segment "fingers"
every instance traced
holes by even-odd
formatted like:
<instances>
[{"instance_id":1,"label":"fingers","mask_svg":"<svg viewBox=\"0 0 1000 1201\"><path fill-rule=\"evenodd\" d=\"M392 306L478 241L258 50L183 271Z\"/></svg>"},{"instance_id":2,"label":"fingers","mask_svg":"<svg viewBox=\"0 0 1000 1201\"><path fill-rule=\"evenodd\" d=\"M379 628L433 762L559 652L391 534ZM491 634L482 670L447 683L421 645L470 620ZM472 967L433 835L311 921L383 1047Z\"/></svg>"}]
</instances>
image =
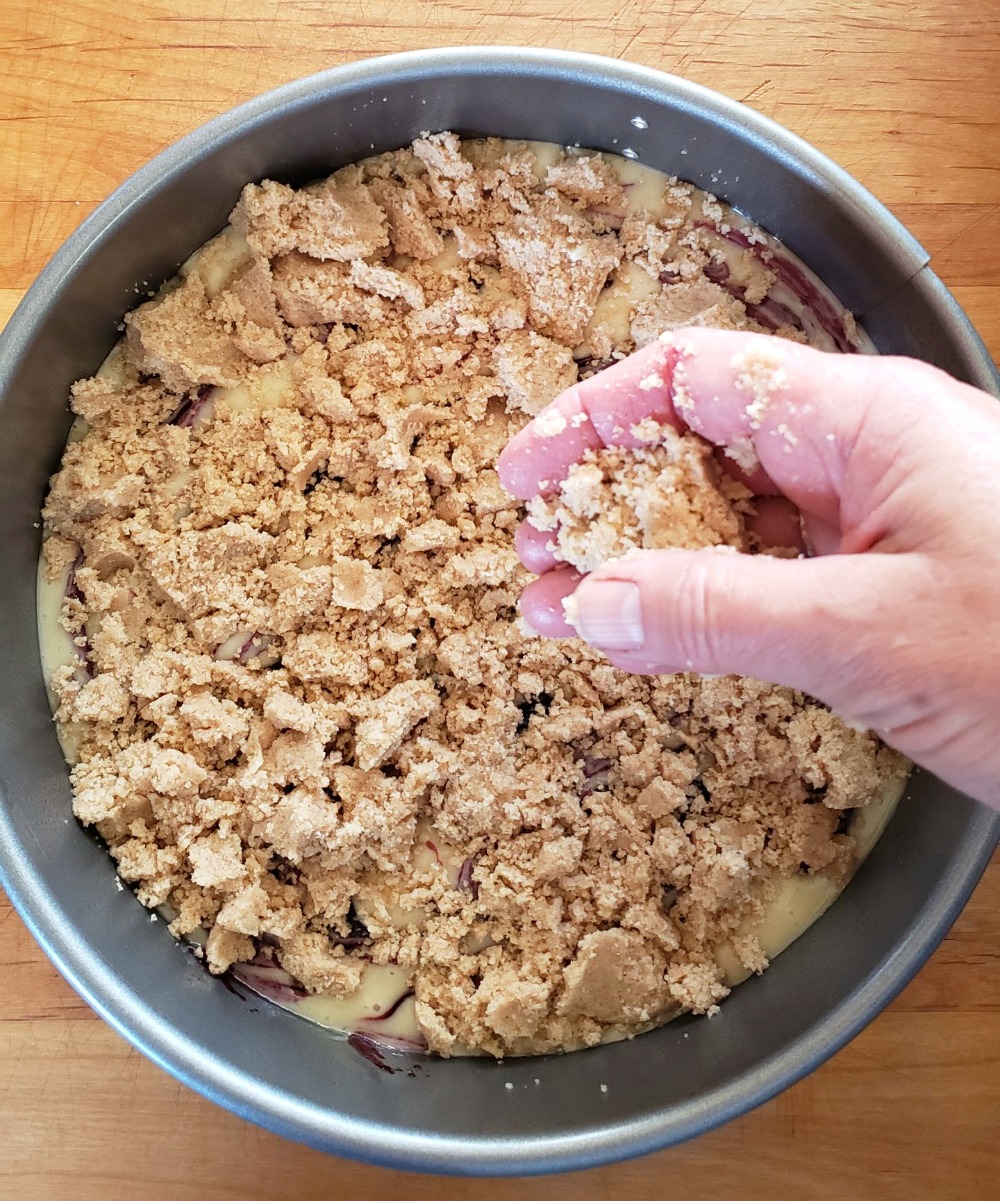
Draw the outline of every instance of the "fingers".
<instances>
[{"instance_id":1,"label":"fingers","mask_svg":"<svg viewBox=\"0 0 1000 1201\"><path fill-rule=\"evenodd\" d=\"M526 520L518 526L515 535L515 548L522 563L530 571L537 575L541 575L556 565L557 559L551 548L555 533L551 531L540 531Z\"/></svg>"},{"instance_id":2,"label":"fingers","mask_svg":"<svg viewBox=\"0 0 1000 1201\"><path fill-rule=\"evenodd\" d=\"M521 600L521 612L528 623L538 633L544 636L557 638L576 637L578 633L567 621L563 603L564 599L572 594L583 577L573 568L560 567L541 576L525 588Z\"/></svg>"},{"instance_id":3,"label":"fingers","mask_svg":"<svg viewBox=\"0 0 1000 1201\"><path fill-rule=\"evenodd\" d=\"M885 363L876 357L850 356L820 352L803 345L767 336L695 329L683 331L683 353L674 374L675 403L691 428L708 440L735 453L741 466L757 464L768 480L803 511L831 524L838 524L845 471Z\"/></svg>"},{"instance_id":4,"label":"fingers","mask_svg":"<svg viewBox=\"0 0 1000 1201\"><path fill-rule=\"evenodd\" d=\"M831 522L837 521L845 465L865 417L869 400L891 371L887 361L874 356L830 355L790 341L762 335L692 328L676 332L565 392L510 443L499 459L498 470L505 487L520 498L551 490L588 448L636 444L633 428L646 417L678 426L683 421L710 441L733 452L722 459L741 467L755 492L781 491L804 510Z\"/></svg>"},{"instance_id":5,"label":"fingers","mask_svg":"<svg viewBox=\"0 0 1000 1201\"><path fill-rule=\"evenodd\" d=\"M798 688L849 712L858 705L857 691L870 674L872 637L892 640L898 572L907 570L899 556L839 556L827 559L792 560L709 551L647 551L605 565L579 582L568 605L571 623L583 639L604 652L617 667L642 674L688 672L747 675ZM550 608L567 581L559 581L545 593ZM562 573L549 573L534 588Z\"/></svg>"}]
</instances>

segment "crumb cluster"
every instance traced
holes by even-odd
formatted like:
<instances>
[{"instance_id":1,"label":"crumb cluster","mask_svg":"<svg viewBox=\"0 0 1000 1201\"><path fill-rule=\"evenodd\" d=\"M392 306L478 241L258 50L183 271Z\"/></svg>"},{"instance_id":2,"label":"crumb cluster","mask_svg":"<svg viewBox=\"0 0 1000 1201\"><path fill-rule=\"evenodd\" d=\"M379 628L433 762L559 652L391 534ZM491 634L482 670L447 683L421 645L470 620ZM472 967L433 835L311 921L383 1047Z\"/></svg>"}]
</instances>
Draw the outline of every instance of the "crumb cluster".
<instances>
[{"instance_id":1,"label":"crumb cluster","mask_svg":"<svg viewBox=\"0 0 1000 1201\"><path fill-rule=\"evenodd\" d=\"M552 546L555 557L586 573L636 547L644 549L699 548L722 545L745 551L751 546L744 519L752 510L750 491L716 465L710 444L691 431L680 433L667 425L650 432L652 444L634 449L615 447L589 451L570 470L556 493L531 499L526 510L535 528L552 533Z\"/></svg>"},{"instance_id":2,"label":"crumb cluster","mask_svg":"<svg viewBox=\"0 0 1000 1201\"><path fill-rule=\"evenodd\" d=\"M225 231L156 298L127 316L125 342L97 376L74 385L71 403L84 432L68 445L45 507L47 573L66 587L62 618L78 656L53 679L62 734L74 747L75 814L98 830L144 905L170 907L174 935L208 932L203 955L217 974L267 948L306 991L344 997L357 989L367 963L398 964L411 975L420 1030L432 1051L514 1054L587 1045L660 1022L681 1008L710 1013L727 990L715 951L729 941L752 971L767 963L747 931L779 878L803 871L848 874L855 849L843 817L903 770L900 758L803 695L746 679L644 678L621 673L581 642L537 639L520 624L515 606L527 578L512 544L521 512L492 469L505 442L564 387L667 328L699 321L762 328L750 314L773 277L758 255L723 255L728 209L671 179L653 205L636 208L616 167L605 158L434 134L297 191L275 181L246 187ZM642 513L639 497L618 495L614 463L586 464L572 511L581 518L620 503L636 514L635 542L701 523L706 539L740 541L745 498L714 503L701 450L680 438L641 459L643 473L677 479L671 502Z\"/></svg>"}]
</instances>

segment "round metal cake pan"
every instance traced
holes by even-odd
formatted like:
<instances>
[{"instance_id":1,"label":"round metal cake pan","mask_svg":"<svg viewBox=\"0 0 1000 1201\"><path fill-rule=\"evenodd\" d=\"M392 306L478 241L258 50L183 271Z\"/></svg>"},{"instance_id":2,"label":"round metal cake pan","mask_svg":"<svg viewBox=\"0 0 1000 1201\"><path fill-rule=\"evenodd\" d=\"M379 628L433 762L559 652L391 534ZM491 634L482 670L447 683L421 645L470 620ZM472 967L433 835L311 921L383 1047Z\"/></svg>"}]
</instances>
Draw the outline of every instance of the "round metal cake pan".
<instances>
[{"instance_id":1,"label":"round metal cake pan","mask_svg":"<svg viewBox=\"0 0 1000 1201\"><path fill-rule=\"evenodd\" d=\"M917 971L952 923L980 876L1000 833L1000 818L920 771L882 839L835 906L761 976L739 986L714 1019L682 1019L632 1041L568 1055L521 1060L401 1060L402 1071L384 1072L333 1035L265 1002L236 995L204 971L115 879L114 865L100 844L72 820L68 777L47 706L37 651L34 586L40 505L69 428L68 385L93 372L111 347L122 315L224 224L244 182L270 177L297 184L433 129L544 140L622 153L718 193L786 242L858 313L880 351L920 356L981 387L998 392L998 374L966 317L929 268L926 252L872 196L809 145L752 111L682 79L592 56L514 48L467 48L396 55L337 68L262 96L199 129L138 170L57 252L10 321L0 344L0 608L5 636L0 645L0 870L7 893L53 962L95 1009L146 1055L205 1096L270 1129L329 1151L406 1169L471 1174L524 1174L592 1166L668 1146L753 1108L813 1069L867 1024Z\"/></svg>"}]
</instances>

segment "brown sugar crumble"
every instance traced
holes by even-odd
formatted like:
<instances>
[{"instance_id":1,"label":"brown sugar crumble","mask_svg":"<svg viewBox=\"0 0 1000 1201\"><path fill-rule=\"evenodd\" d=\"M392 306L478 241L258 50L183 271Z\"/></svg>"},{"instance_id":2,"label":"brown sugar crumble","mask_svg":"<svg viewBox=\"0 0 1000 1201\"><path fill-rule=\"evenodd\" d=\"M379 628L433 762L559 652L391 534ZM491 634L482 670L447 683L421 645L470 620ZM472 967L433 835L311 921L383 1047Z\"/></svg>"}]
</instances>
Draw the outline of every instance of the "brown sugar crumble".
<instances>
[{"instance_id":1,"label":"brown sugar crumble","mask_svg":"<svg viewBox=\"0 0 1000 1201\"><path fill-rule=\"evenodd\" d=\"M657 203L637 208L610 159L509 144L434 134L298 190L273 182L247 186L225 230L161 294L126 317L126 339L99 374L71 390L83 434L68 445L45 506L47 574L66 589L61 618L77 653L53 678L61 732L74 743L74 812L105 838L121 874L147 906L167 906L175 936L206 932L203 955L217 974L268 949L304 992L342 998L356 992L368 964L398 966L412 983L420 1033L433 1052L508 1055L577 1047L648 1028L683 1009L710 1013L729 989L716 952L728 943L749 971L767 966L751 931L780 880L804 872L847 878L856 850L841 813L865 804L905 771L901 758L803 695L748 679L629 676L579 641L535 638L516 617L527 576L512 543L523 510L501 487L493 466L506 441L563 388L667 329L706 321L805 336L762 306L775 273L759 255L725 240L733 214L689 186L667 179ZM587 458L554 501L535 502L532 516L558 526L563 555L583 568L637 545L745 545L749 495L723 480L694 436L668 435L624 461L611 450Z\"/></svg>"},{"instance_id":2,"label":"brown sugar crumble","mask_svg":"<svg viewBox=\"0 0 1000 1201\"><path fill-rule=\"evenodd\" d=\"M633 449L614 447L588 452L571 469L555 495L534 497L527 505L528 516L536 529L552 531L555 556L586 573L611 559L620 558L633 548L654 549L730 546L740 550L750 549L744 518L750 511L750 491L717 468L710 445L691 431L682 434L665 425L654 433L655 445Z\"/></svg>"}]
</instances>

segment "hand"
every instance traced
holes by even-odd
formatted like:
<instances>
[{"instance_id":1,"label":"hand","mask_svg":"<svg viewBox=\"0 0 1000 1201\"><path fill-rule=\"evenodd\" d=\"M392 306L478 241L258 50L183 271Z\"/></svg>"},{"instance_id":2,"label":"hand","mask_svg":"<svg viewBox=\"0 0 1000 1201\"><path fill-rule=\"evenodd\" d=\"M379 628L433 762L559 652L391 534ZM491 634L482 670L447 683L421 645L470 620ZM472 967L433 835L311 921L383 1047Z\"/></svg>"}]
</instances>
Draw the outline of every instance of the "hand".
<instances>
[{"instance_id":1,"label":"hand","mask_svg":"<svg viewBox=\"0 0 1000 1201\"><path fill-rule=\"evenodd\" d=\"M524 565L541 575L522 595L523 615L538 632L559 638L579 634L624 670L642 673L694 672L753 676L810 693L969 794L1000 809L1000 406L994 398L917 361L890 357L833 355L761 335L686 328L564 392L506 447L497 466L504 487L522 499L554 489L587 448L636 444L627 431L644 417L691 428L719 447L751 444L762 467L750 476L763 525L789 533L799 525L812 556L793 559L684 550L650 551L607 563L586 577L556 563L544 534L523 523L516 540ZM747 387L746 364L762 356L773 363L769 393L758 406ZM567 624L561 600L575 590L576 629ZM561 433L545 436L558 422L538 423L554 410L566 419Z\"/></svg>"}]
</instances>

